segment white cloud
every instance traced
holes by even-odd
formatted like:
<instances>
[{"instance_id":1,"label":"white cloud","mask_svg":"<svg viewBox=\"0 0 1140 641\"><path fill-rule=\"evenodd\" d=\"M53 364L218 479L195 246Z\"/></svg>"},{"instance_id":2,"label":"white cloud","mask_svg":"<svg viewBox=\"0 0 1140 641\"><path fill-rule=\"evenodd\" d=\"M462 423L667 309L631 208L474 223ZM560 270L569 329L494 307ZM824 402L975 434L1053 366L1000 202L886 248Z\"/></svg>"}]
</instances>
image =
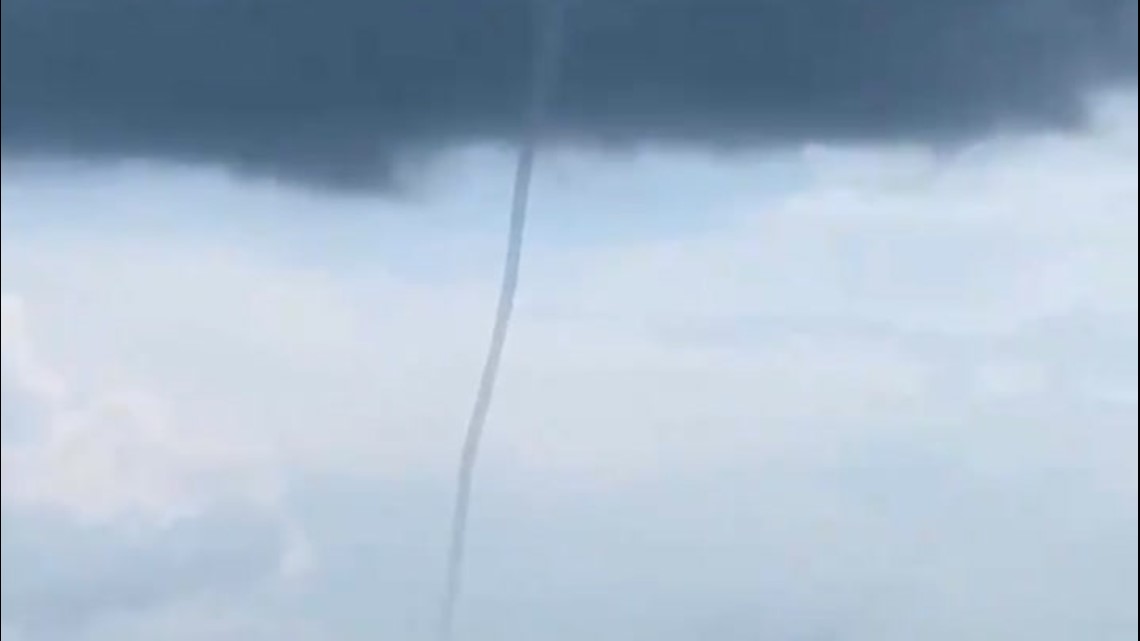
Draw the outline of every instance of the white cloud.
<instances>
[{"instance_id":1,"label":"white cloud","mask_svg":"<svg viewBox=\"0 0 1140 641\"><path fill-rule=\"evenodd\" d=\"M3 604L6 638L16 636L9 623L31 638L72 638L109 614L160 606L199 593L257 584L275 575L296 576L312 567L312 555L302 529L284 530L278 477L285 471L271 469L238 439L221 439L173 421L157 397L137 388L99 379L87 390L67 369L51 361L36 342L34 316L18 296L3 295L3 436L2 444Z\"/></svg>"},{"instance_id":2,"label":"white cloud","mask_svg":"<svg viewBox=\"0 0 1140 641\"><path fill-rule=\"evenodd\" d=\"M755 633L748 594L780 595L785 615L829 624L844 639L1129 638L1134 635L1136 508L1137 139L1135 94L1106 101L1092 131L1047 137L996 139L948 158L913 150L815 148L780 158L719 160L659 153L618 163L569 152L551 158L538 191L518 316L485 449L486 537L476 549L504 562L474 568L491 575L472 595L472 631L493 638L540 638L551 622L573 617L556 606L576 594L580 637L655 638L719 625L726 639ZM285 476L301 494L314 477L391 492L448 479L489 325L507 170L497 153L474 151L442 166L429 184L444 195L397 202L325 199L175 169L131 167L82 173L44 168L5 176L3 249L5 408L11 393L44 417L34 439L11 438L5 409L4 501L7 506L52 505L78 516L216 505L269 494ZM308 568L343 536L309 542L313 522L297 517L287 569ZM145 620L223 616L178 602ZM411 524L353 512L362 527L398 532ZM491 615L514 602L535 606L508 626ZM638 605L656 608L664 631L633 614ZM233 630L258 629L248 613L233 612ZM363 637L386 624L363 618L352 631ZM315 635L333 615L307 610ZM568 234L569 221L594 224L593 234Z\"/></svg>"},{"instance_id":3,"label":"white cloud","mask_svg":"<svg viewBox=\"0 0 1140 641\"><path fill-rule=\"evenodd\" d=\"M60 370L45 360L34 342L24 304L17 296L4 296L4 385L10 402L23 407L34 407L39 421L28 438L3 445L3 501L8 506L59 508L87 520L103 520L134 515L163 518L195 511L210 497L210 486L226 484L225 499L230 501L235 494L263 501L273 501L271 479L255 477L257 461L235 442L212 442L199 431L176 428L157 399L145 392L128 387L114 387L81 394Z\"/></svg>"}]
</instances>

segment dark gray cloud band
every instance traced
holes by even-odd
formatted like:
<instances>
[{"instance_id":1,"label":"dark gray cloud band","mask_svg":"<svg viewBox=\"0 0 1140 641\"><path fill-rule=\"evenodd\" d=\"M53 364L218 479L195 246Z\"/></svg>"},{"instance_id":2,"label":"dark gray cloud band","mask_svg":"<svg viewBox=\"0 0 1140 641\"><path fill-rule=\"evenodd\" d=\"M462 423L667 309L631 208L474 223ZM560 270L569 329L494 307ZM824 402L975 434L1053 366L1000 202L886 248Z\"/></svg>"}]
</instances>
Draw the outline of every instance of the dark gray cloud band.
<instances>
[{"instance_id":1,"label":"dark gray cloud band","mask_svg":"<svg viewBox=\"0 0 1140 641\"><path fill-rule=\"evenodd\" d=\"M523 109L530 45L532 0L2 0L3 144L5 155L39 153L151 157L223 163L231 167L326 184L367 184L404 150L514 136ZM1006 126L1062 126L1079 122L1088 91L1117 82L1135 82L1137 67L1136 1L1130 0L564 0L568 5L562 80L552 123L553 133L585 142L751 144L845 139L955 141Z\"/></svg>"}]
</instances>

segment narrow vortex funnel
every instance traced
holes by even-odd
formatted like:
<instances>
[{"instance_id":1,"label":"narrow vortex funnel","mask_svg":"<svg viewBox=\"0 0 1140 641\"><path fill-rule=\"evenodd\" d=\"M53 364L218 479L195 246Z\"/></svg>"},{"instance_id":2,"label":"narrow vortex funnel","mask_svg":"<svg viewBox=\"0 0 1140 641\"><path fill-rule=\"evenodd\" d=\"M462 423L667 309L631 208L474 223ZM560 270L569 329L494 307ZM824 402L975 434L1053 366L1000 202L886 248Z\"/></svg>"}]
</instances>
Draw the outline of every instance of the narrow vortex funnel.
<instances>
[{"instance_id":1,"label":"narrow vortex funnel","mask_svg":"<svg viewBox=\"0 0 1140 641\"><path fill-rule=\"evenodd\" d=\"M530 196L530 188L549 99L555 85L560 54L563 16L562 0L534 0L534 47L527 123L518 153L510 211L508 239L497 308L488 351L481 375L474 405L467 425L459 463L451 522L444 591L440 605L437 640L453 641L455 618L461 595L467 530L474 476L481 440L492 399L510 324L519 277L523 241Z\"/></svg>"}]
</instances>

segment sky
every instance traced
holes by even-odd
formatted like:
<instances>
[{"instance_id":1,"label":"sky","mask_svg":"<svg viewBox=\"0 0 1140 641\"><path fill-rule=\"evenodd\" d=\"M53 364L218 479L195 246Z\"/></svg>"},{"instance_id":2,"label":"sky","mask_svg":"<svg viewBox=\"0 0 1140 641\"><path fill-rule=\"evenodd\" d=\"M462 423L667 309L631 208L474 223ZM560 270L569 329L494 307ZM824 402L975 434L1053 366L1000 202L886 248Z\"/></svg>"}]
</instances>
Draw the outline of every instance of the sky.
<instances>
[{"instance_id":1,"label":"sky","mask_svg":"<svg viewBox=\"0 0 1140 641\"><path fill-rule=\"evenodd\" d=\"M1013 639L1125 641L1137 637L1137 162L1136 3L1125 0L857 1L853 0L567 0L560 78L536 177L518 305L478 472L458 638L470 641L879 641ZM454 468L492 320L527 67L529 3L521 1L3 0L0 442L0 624L4 641L429 640L442 583Z\"/></svg>"}]
</instances>

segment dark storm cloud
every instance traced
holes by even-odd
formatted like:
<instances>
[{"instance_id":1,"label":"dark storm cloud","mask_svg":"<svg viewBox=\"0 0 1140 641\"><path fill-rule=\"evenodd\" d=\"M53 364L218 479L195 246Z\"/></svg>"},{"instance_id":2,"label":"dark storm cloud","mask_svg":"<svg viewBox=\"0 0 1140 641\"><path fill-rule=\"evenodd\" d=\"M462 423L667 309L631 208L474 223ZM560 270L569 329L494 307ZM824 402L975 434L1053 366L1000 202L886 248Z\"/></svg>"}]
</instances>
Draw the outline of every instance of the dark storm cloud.
<instances>
[{"instance_id":1,"label":"dark storm cloud","mask_svg":"<svg viewBox=\"0 0 1140 641\"><path fill-rule=\"evenodd\" d=\"M328 184L367 182L402 150L512 136L522 110L533 0L3 0L3 144L6 155L39 152L200 160ZM632 143L656 140L704 144L795 142L807 139L886 139L957 140L1003 126L1056 126L1078 122L1087 90L1118 81L1134 82L1137 68L1136 0L563 0L568 7L564 70L553 127L557 134L590 142Z\"/></svg>"}]
</instances>

